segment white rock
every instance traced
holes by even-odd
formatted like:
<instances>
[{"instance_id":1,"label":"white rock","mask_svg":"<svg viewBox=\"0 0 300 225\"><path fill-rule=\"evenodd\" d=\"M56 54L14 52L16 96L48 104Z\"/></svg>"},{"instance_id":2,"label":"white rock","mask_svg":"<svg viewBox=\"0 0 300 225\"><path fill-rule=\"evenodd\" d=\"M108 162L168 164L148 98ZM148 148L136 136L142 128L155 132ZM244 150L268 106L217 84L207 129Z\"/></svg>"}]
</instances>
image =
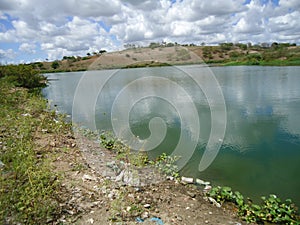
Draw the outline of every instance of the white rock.
<instances>
[{"instance_id":1,"label":"white rock","mask_svg":"<svg viewBox=\"0 0 300 225\"><path fill-rule=\"evenodd\" d=\"M123 180L125 184L132 186L139 186L140 182L140 180L138 176L138 172L133 170L133 171L126 170L125 172L124 170L124 175Z\"/></svg>"},{"instance_id":2,"label":"white rock","mask_svg":"<svg viewBox=\"0 0 300 225\"><path fill-rule=\"evenodd\" d=\"M149 213L146 211L142 213L141 216L142 219L147 219L149 217Z\"/></svg>"},{"instance_id":3,"label":"white rock","mask_svg":"<svg viewBox=\"0 0 300 225\"><path fill-rule=\"evenodd\" d=\"M124 176L124 171L125 170L121 171L119 175L115 178L115 182L116 181L119 182L117 181L122 181Z\"/></svg>"}]
</instances>

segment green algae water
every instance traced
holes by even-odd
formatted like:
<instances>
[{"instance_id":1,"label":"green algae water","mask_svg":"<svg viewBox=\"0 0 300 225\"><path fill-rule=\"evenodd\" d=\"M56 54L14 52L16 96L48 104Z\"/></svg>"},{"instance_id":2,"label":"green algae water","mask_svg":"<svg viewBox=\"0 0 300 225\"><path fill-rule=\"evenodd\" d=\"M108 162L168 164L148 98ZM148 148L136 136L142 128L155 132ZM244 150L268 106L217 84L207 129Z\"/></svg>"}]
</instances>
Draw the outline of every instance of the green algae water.
<instances>
[{"instance_id":1,"label":"green algae water","mask_svg":"<svg viewBox=\"0 0 300 225\"><path fill-rule=\"evenodd\" d=\"M257 66L219 67L210 68L219 84L223 94L226 107L226 130L221 147L215 159L206 170L199 172L198 166L204 152L210 135L212 115L205 93L195 83L191 78L183 74L181 68L196 70L203 85L211 90L215 90L216 86L210 84L201 71L207 69L194 66L176 67L126 69L121 71L113 70L93 71L98 78L113 74L112 78L108 80L97 79L90 83L106 82L94 101L94 113L84 109L78 118L81 125L88 128L95 128L90 123L90 117L94 118L97 130L112 130L112 120L117 119L111 116L112 110L115 100L125 87L127 87L140 76L154 77L162 76L183 87L192 100L198 112L200 127L200 132L195 150L190 158L181 171L182 175L196 177L211 181L213 185L231 186L234 190L238 190L245 195L256 200L262 195L277 194L281 199L291 198L299 207L300 203L300 179L298 174L300 170L300 67L261 67ZM166 127L166 134L161 143L149 152L150 157L154 157L162 152L172 153L180 138L183 124L179 110L166 99L152 95L135 102L131 108L128 116L131 132L141 139L147 139L151 134L149 127L149 121L154 117L158 117L165 121ZM77 73L67 73L47 74L51 84L43 90L45 95L59 111L72 115L73 96L82 97L82 108L86 107L84 101L89 98L91 88L87 86L79 95L77 88L84 73L80 72ZM174 97L174 101L183 102L187 101L185 96L175 91L173 86L165 84L161 87L158 81L148 82L148 88L163 88L165 92ZM145 86L131 87L131 94L128 99L145 91ZM186 139L193 135L193 131L186 127L185 132ZM123 104L124 110L128 106L126 96L122 96L124 100L119 104ZM185 116L190 116L188 110L185 108ZM95 80L95 75L90 77ZM77 110L81 110L79 105Z\"/></svg>"}]
</instances>

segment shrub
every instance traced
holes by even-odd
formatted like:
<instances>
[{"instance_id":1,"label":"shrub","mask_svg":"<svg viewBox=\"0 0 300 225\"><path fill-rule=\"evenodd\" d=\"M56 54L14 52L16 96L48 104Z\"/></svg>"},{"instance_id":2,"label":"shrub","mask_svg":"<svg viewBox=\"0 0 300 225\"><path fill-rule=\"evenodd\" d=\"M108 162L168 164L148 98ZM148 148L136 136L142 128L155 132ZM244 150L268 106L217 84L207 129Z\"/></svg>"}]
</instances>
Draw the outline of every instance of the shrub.
<instances>
[{"instance_id":1,"label":"shrub","mask_svg":"<svg viewBox=\"0 0 300 225\"><path fill-rule=\"evenodd\" d=\"M298 224L299 220L299 216L297 213L297 209L290 199L283 201L275 195L271 194L268 198L264 197L261 198L263 201L261 205L254 204L249 200L248 204L244 201L244 197L238 192L233 192L230 187L222 187L218 186L211 189L207 196L214 198L218 203L231 202L238 206L238 215L244 220L248 222L256 222L260 223L269 222L279 224Z\"/></svg>"},{"instance_id":2,"label":"shrub","mask_svg":"<svg viewBox=\"0 0 300 225\"><path fill-rule=\"evenodd\" d=\"M60 66L58 61L54 61L51 65L52 68L55 69L56 69Z\"/></svg>"},{"instance_id":3,"label":"shrub","mask_svg":"<svg viewBox=\"0 0 300 225\"><path fill-rule=\"evenodd\" d=\"M44 87L46 86L45 82L46 78L42 75L30 65L25 65L21 64L23 65L13 65L1 66L0 69L0 77L6 77L7 80L15 85L15 86L19 87L30 88L28 89Z\"/></svg>"}]
</instances>

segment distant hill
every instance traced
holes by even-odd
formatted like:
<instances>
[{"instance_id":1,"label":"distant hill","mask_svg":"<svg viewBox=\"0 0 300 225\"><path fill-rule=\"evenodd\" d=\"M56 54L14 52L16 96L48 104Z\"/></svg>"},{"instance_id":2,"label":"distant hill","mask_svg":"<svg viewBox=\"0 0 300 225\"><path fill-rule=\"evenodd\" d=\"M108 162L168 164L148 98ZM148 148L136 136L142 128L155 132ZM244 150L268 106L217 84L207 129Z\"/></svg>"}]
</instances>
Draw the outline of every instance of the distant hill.
<instances>
[{"instance_id":1,"label":"distant hill","mask_svg":"<svg viewBox=\"0 0 300 225\"><path fill-rule=\"evenodd\" d=\"M168 47L164 46L133 48L115 52L103 52L96 54L83 57L65 56L62 60L51 62L37 62L32 64L35 68L44 72L75 71L120 68L137 67L154 66L177 65L205 63L215 65L300 65L300 47L298 46L286 44L273 44L267 47L259 46L250 46L243 44L224 43L217 46L180 46L180 45Z\"/></svg>"}]
</instances>

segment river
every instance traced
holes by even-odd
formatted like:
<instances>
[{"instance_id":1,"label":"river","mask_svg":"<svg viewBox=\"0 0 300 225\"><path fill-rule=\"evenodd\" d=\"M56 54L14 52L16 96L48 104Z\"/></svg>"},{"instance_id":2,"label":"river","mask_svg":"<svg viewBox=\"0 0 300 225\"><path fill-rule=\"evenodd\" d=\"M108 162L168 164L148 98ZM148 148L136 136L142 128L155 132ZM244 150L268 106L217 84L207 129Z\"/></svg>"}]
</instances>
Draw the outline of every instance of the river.
<instances>
[{"instance_id":1,"label":"river","mask_svg":"<svg viewBox=\"0 0 300 225\"><path fill-rule=\"evenodd\" d=\"M46 74L51 84L44 90L44 94L57 108L61 112L71 115L74 122L91 129L104 130L111 130L135 149L148 151L150 157L154 157L163 152L176 155L182 155L179 165L182 175L196 177L211 181L213 185L231 186L234 190L238 190L245 195L257 200L261 195L276 194L283 199L290 198L300 207L300 179L298 174L300 169L300 67L265 67L255 66L213 67L195 66L144 68Z\"/></svg>"}]
</instances>

